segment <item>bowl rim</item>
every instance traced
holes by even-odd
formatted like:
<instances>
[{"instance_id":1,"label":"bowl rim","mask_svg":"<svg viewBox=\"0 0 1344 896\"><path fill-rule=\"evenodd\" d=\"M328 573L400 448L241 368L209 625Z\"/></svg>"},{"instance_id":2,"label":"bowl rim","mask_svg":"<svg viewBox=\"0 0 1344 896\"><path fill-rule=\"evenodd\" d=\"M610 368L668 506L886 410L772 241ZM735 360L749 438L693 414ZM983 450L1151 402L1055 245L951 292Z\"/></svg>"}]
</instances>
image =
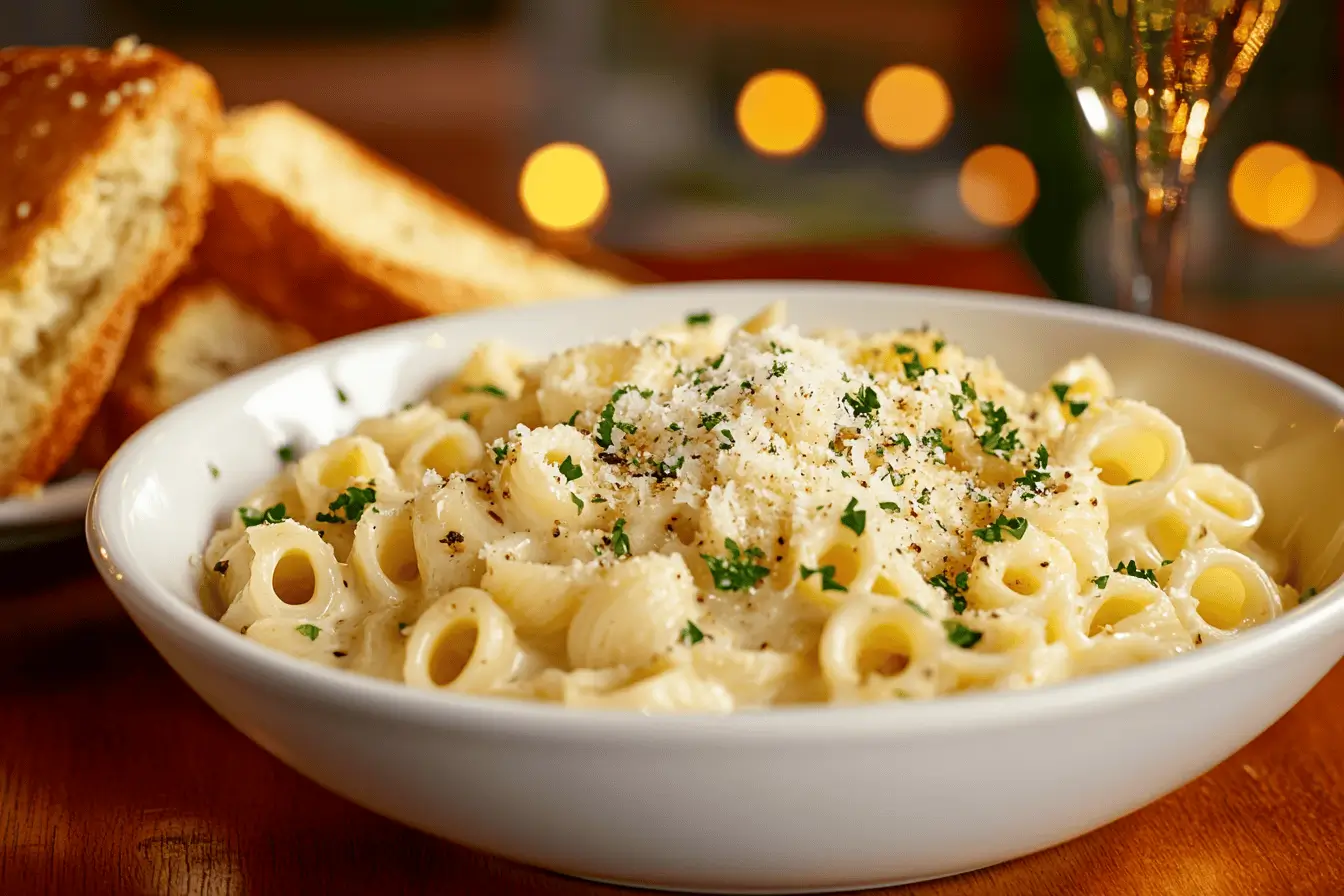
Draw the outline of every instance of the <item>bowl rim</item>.
<instances>
[{"instance_id":1,"label":"bowl rim","mask_svg":"<svg viewBox=\"0 0 1344 896\"><path fill-rule=\"evenodd\" d=\"M931 700L842 706L801 705L713 714L694 713L654 715L620 711L577 709L548 703L425 690L307 662L241 637L190 605L145 570L116 518L116 507L131 489L122 473L130 459L178 428L185 434L192 415L213 404L241 405L240 398L282 375L331 359L354 346L413 344L463 321L527 315L539 306L518 306L410 321L327 342L271 362L226 381L166 412L126 442L106 465L96 482L86 518L86 536L93 560L110 589L133 617L149 616L225 674L264 688L283 690L296 697L434 727L480 726L522 735L625 741L653 737L662 742L745 740L785 737L794 742L849 737L894 737L1037 724L1065 715L1103 712L1210 681L1277 658L1344 629L1344 578L1328 585L1309 604L1229 641L1171 658L1038 688L948 695ZM607 298L548 303L544 308L555 314L670 293L701 296L706 303L759 292L765 298L808 302L838 297L936 303L940 307L1101 325L1105 328L1195 347L1260 371L1339 412L1344 424L1344 388L1301 366L1258 348L1188 326L1108 309L1019 296L930 287L816 280L784 281L752 280L641 285ZM658 322L656 302L648 301L651 327Z\"/></svg>"}]
</instances>

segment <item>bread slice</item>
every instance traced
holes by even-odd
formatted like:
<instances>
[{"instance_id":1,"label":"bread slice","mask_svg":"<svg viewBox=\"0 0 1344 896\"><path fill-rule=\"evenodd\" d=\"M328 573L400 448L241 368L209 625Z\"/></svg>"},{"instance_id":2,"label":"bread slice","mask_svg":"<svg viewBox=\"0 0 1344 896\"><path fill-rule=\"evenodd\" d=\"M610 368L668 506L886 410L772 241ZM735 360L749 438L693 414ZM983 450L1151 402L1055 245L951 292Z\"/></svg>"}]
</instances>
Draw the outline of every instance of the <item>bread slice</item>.
<instances>
[{"instance_id":1,"label":"bread slice","mask_svg":"<svg viewBox=\"0 0 1344 896\"><path fill-rule=\"evenodd\" d=\"M201 233L209 195L209 155L220 117L218 93L209 75L165 52L124 40L110 51L81 48L12 48L0 51L0 496L35 488L50 479L72 451L109 385L126 345L138 307L159 293L184 264Z\"/></svg>"},{"instance_id":2,"label":"bread slice","mask_svg":"<svg viewBox=\"0 0 1344 896\"><path fill-rule=\"evenodd\" d=\"M217 280L189 273L175 282L139 314L124 358L93 428L86 438L86 459L101 464L123 440L158 414L233 375L313 344L315 340L299 326L278 320Z\"/></svg>"},{"instance_id":3,"label":"bread slice","mask_svg":"<svg viewBox=\"0 0 1344 896\"><path fill-rule=\"evenodd\" d=\"M295 322L322 340L386 324L433 314L561 297L584 297L613 292L623 285L616 277L583 268L489 224L428 185L383 160L332 127L286 103L277 102L232 112L217 145L215 166L216 196L199 257L216 277L255 296L278 317Z\"/></svg>"}]
</instances>

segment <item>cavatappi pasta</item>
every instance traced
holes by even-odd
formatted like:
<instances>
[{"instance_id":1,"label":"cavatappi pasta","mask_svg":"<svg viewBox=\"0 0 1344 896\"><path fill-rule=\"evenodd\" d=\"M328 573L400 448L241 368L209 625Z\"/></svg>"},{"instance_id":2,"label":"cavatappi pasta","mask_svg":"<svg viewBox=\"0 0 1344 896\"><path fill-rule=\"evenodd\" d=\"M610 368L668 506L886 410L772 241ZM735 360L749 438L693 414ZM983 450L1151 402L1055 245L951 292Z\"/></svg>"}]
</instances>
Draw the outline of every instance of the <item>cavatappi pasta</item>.
<instances>
[{"instance_id":1,"label":"cavatappi pasta","mask_svg":"<svg viewBox=\"0 0 1344 896\"><path fill-rule=\"evenodd\" d=\"M1282 560L1253 541L1264 512L1254 491L1220 467L1192 462L1180 428L1154 407L1117 397L1107 371L1092 357L1069 364L1033 393L1007 382L992 360L973 359L932 331L802 336L774 305L743 324L705 313L626 341L600 342L533 361L500 344L485 344L423 403L360 424L353 433L291 461L213 536L204 555L205 588L225 626L303 659L431 689L642 711L723 711L788 703L919 699L974 689L1027 688L1169 656L1270 620L1298 601Z\"/></svg>"}]
</instances>

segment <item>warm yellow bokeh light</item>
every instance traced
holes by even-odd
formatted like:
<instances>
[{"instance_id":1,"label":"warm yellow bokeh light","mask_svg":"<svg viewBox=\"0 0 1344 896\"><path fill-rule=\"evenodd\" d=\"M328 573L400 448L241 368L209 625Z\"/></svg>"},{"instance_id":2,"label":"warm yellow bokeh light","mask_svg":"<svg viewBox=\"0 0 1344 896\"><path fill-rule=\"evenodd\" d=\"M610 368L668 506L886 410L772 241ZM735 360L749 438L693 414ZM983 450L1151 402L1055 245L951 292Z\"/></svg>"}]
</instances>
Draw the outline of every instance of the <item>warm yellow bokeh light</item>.
<instances>
[{"instance_id":1,"label":"warm yellow bokeh light","mask_svg":"<svg viewBox=\"0 0 1344 896\"><path fill-rule=\"evenodd\" d=\"M959 174L958 189L962 203L971 217L983 224L999 227L1013 226L1021 222L1035 205L1038 195L1038 182L1034 166L1024 153L1007 146L990 144L974 152L964 162Z\"/></svg>"},{"instance_id":2,"label":"warm yellow bokeh light","mask_svg":"<svg viewBox=\"0 0 1344 896\"><path fill-rule=\"evenodd\" d=\"M889 148L901 150L919 150L933 145L945 134L952 120L953 108L951 94L944 80L932 70L919 65L898 65L886 69L879 74L870 87L865 102L865 116L870 130L878 141Z\"/></svg>"},{"instance_id":3,"label":"warm yellow bokeh light","mask_svg":"<svg viewBox=\"0 0 1344 896\"><path fill-rule=\"evenodd\" d=\"M606 208L609 197L609 186L602 163L590 149L573 143L552 143L535 151L524 164L519 180L519 197L525 211L536 225L550 230L567 231L583 229L593 224Z\"/></svg>"},{"instance_id":4,"label":"warm yellow bokeh light","mask_svg":"<svg viewBox=\"0 0 1344 896\"><path fill-rule=\"evenodd\" d=\"M1344 178L1335 170L1322 164L1312 163L1315 177L1315 197L1311 208L1300 220L1280 233L1287 242L1304 247L1319 247L1331 244L1344 234Z\"/></svg>"},{"instance_id":5,"label":"warm yellow bokeh light","mask_svg":"<svg viewBox=\"0 0 1344 896\"><path fill-rule=\"evenodd\" d=\"M1249 147L1234 164L1229 183L1229 199L1234 212L1250 228L1266 231L1282 231L1300 222L1312 207L1316 191L1316 177L1310 161L1300 150L1279 143L1267 142Z\"/></svg>"},{"instance_id":6,"label":"warm yellow bokeh light","mask_svg":"<svg viewBox=\"0 0 1344 896\"><path fill-rule=\"evenodd\" d=\"M819 136L824 124L824 105L819 91L812 81L800 73L789 70L773 70L754 75L744 86L737 100L736 111L737 126L745 142L759 153L772 156L793 156L805 151Z\"/></svg>"}]
</instances>

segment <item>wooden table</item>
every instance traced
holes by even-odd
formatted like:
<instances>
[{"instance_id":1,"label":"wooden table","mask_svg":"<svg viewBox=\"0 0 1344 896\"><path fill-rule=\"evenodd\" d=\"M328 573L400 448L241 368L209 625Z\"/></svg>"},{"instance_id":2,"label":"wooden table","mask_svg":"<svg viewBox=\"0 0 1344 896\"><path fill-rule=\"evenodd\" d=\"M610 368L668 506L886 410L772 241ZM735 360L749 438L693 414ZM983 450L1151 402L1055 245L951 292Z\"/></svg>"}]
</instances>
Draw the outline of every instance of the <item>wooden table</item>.
<instances>
[{"instance_id":1,"label":"wooden table","mask_svg":"<svg viewBox=\"0 0 1344 896\"><path fill-rule=\"evenodd\" d=\"M8 560L0 602L0 894L207 894L213 896L368 893L612 894L629 891L583 883L485 856L412 831L344 802L291 771L229 727L177 679L120 613L76 542ZM901 891L910 894L1235 894L1344 894L1344 670L1341 666L1268 732L1213 771L1155 804L1076 841L1002 866ZM1008 252L868 247L861 250L687 259L639 259L647 267L671 277L818 276L938 283L1040 293L1038 281ZM1344 305L1338 301L1201 313L1200 323L1264 345L1344 380L1338 337L1344 330Z\"/></svg>"}]
</instances>

